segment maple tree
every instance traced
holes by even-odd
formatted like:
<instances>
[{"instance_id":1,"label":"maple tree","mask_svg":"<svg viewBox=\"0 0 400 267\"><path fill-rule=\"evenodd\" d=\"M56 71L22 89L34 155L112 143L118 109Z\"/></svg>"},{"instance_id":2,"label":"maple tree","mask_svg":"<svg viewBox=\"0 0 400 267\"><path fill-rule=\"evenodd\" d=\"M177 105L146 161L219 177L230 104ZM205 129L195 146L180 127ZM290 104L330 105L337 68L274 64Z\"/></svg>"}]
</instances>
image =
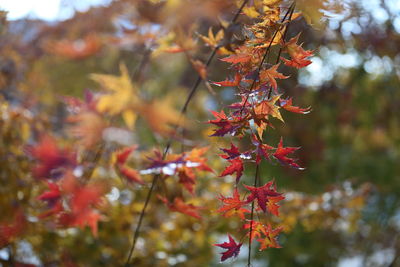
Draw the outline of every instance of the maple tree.
<instances>
[{"instance_id":1,"label":"maple tree","mask_svg":"<svg viewBox=\"0 0 400 267\"><path fill-rule=\"evenodd\" d=\"M399 251L397 243L390 238L397 233L395 219L396 196L386 197L377 191L391 192L390 177L395 173L397 120L394 114L398 93L391 98L374 88L394 92L389 77L395 77L394 70L382 80L369 80L364 71L340 73L331 80L337 83L306 91L302 78L313 76L313 60L319 67L322 58L329 62L331 45L337 49L351 43L362 48L366 36L354 37L354 42L331 40L333 24L324 29L320 17L353 10L336 1L314 0L197 1L115 0L106 5L76 13L72 18L52 24L34 20L22 25L19 21L7 21L7 14L0 11L0 154L1 207L5 210L0 219L0 263L4 265L120 266L207 266L218 262L254 265L259 260L278 265L321 265L347 256L347 251L358 251L350 245L366 237L376 237L373 230L385 223L389 233L378 246ZM391 45L379 50L379 39L372 53L392 59L385 66L393 65L397 51ZM387 221L374 224L370 210L386 211ZM319 239L309 241L310 248L303 248L302 243L320 234ZM371 180L371 175L375 176L378 186L360 183ZM375 243L360 242L371 252ZM367 102L366 95L380 104ZM395 30L386 29L393 39ZM362 86L355 81L362 76ZM255 253L254 247L266 252Z\"/></svg>"}]
</instances>

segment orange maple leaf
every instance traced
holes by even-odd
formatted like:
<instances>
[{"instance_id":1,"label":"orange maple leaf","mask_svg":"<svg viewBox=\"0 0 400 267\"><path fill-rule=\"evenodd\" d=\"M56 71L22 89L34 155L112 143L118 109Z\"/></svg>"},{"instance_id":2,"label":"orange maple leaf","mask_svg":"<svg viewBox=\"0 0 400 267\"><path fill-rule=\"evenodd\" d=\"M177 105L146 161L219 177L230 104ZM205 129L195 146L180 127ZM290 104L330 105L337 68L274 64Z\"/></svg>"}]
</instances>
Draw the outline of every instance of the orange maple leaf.
<instances>
[{"instance_id":1,"label":"orange maple leaf","mask_svg":"<svg viewBox=\"0 0 400 267\"><path fill-rule=\"evenodd\" d=\"M286 52L290 55L291 59L292 60L288 60L282 57L280 58L284 61L285 65L294 67L299 69L307 66L312 63L311 60L306 59L314 54L312 50L304 50L301 46L302 44L298 45L297 43L300 35L299 33L298 35L292 38L284 45Z\"/></svg>"},{"instance_id":2,"label":"orange maple leaf","mask_svg":"<svg viewBox=\"0 0 400 267\"><path fill-rule=\"evenodd\" d=\"M283 227L281 226L274 229L272 228L270 224L267 225L267 226L262 229L262 233L266 236L263 238L257 239L258 243L259 241L261 245L260 247L260 251L269 248L281 248L281 247L277 240L277 237L279 234L283 229Z\"/></svg>"},{"instance_id":3,"label":"orange maple leaf","mask_svg":"<svg viewBox=\"0 0 400 267\"><path fill-rule=\"evenodd\" d=\"M244 213L248 213L251 212L247 209L243 208L243 205L247 205L245 201L241 201L239 193L237 189L235 189L232 197L225 197L221 195L218 199L222 201L223 202L223 206L218 209L217 212L222 213L224 217L230 217L235 214L236 214L242 219L244 219Z\"/></svg>"},{"instance_id":4,"label":"orange maple leaf","mask_svg":"<svg viewBox=\"0 0 400 267\"><path fill-rule=\"evenodd\" d=\"M273 65L271 68L264 70L263 69L260 73L260 79L262 83L267 82L271 85L275 92L277 92L277 84L276 79L286 79L290 77L288 76L286 76L281 73L280 74L277 70L280 64L275 64L277 65Z\"/></svg>"}]
</instances>

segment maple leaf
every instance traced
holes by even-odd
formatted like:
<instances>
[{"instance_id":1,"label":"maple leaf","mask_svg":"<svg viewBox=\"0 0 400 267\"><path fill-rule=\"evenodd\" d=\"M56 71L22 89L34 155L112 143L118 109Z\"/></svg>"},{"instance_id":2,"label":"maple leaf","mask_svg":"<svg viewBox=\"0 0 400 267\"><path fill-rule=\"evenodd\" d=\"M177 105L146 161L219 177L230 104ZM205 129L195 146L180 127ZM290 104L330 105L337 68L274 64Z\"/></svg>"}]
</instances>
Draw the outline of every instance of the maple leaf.
<instances>
[{"instance_id":1,"label":"maple leaf","mask_svg":"<svg viewBox=\"0 0 400 267\"><path fill-rule=\"evenodd\" d=\"M251 55L243 53L239 53L237 54L231 55L227 57L220 59L222 61L227 62L232 64L245 63L249 62L251 59Z\"/></svg>"},{"instance_id":2,"label":"maple leaf","mask_svg":"<svg viewBox=\"0 0 400 267\"><path fill-rule=\"evenodd\" d=\"M288 157L287 156L287 155L292 153L300 148L301 147L283 147L283 138L281 138L277 148L273 155L282 165L288 165L292 167L300 170L304 170L305 169L301 167L294 161L296 160Z\"/></svg>"},{"instance_id":3,"label":"maple leaf","mask_svg":"<svg viewBox=\"0 0 400 267\"><path fill-rule=\"evenodd\" d=\"M211 123L221 128L219 129L215 129L213 134L210 136L223 136L226 134L235 134L236 132L240 127L240 125L235 125L235 121L229 119L224 112L225 111L221 111L220 113L213 111L210 112L215 116L213 117L217 118L214 120L209 120L208 123Z\"/></svg>"},{"instance_id":4,"label":"maple leaf","mask_svg":"<svg viewBox=\"0 0 400 267\"><path fill-rule=\"evenodd\" d=\"M214 171L207 165L207 158L204 157L204 154L208 151L209 147L204 147L202 148L194 148L189 152L186 153L184 158L187 162L186 166L187 165L191 163L194 163L190 166L203 171L212 172Z\"/></svg>"},{"instance_id":5,"label":"maple leaf","mask_svg":"<svg viewBox=\"0 0 400 267\"><path fill-rule=\"evenodd\" d=\"M307 66L312 63L311 61L306 58L309 57L313 55L313 51L309 50L304 50L301 46L302 44L298 45L297 43L300 35L299 33L298 35L290 39L284 46L287 52L290 56L292 60L288 60L282 57L280 58L284 61L285 65L294 67L299 69Z\"/></svg>"},{"instance_id":6,"label":"maple leaf","mask_svg":"<svg viewBox=\"0 0 400 267\"><path fill-rule=\"evenodd\" d=\"M219 86L228 87L232 87L239 86L240 82L241 82L242 76L238 73L236 73L235 76L234 80L229 80L229 79L219 82L212 82L212 84Z\"/></svg>"},{"instance_id":7,"label":"maple leaf","mask_svg":"<svg viewBox=\"0 0 400 267\"><path fill-rule=\"evenodd\" d=\"M54 204L52 204L51 208L42 213L41 212L38 216L38 218L42 219L53 215L59 214L64 211L64 209L61 201L57 200Z\"/></svg>"},{"instance_id":8,"label":"maple leaf","mask_svg":"<svg viewBox=\"0 0 400 267\"><path fill-rule=\"evenodd\" d=\"M260 14L254 6L249 7L245 6L243 9L243 13L247 16L251 18L256 18L260 16Z\"/></svg>"},{"instance_id":9,"label":"maple leaf","mask_svg":"<svg viewBox=\"0 0 400 267\"><path fill-rule=\"evenodd\" d=\"M277 65L273 65L271 68L264 70L263 69L260 73L260 78L261 82L269 82L270 86L271 85L275 92L277 92L277 84L276 79L286 79L290 77L288 76L286 76L278 72L277 70L280 64L275 64Z\"/></svg>"},{"instance_id":10,"label":"maple leaf","mask_svg":"<svg viewBox=\"0 0 400 267\"><path fill-rule=\"evenodd\" d=\"M267 207L267 210L272 214L276 216L279 216L279 208L280 206L276 203L284 199L286 198L283 196L275 196L277 197L272 196L270 197L268 197L268 202L266 203Z\"/></svg>"},{"instance_id":11,"label":"maple leaf","mask_svg":"<svg viewBox=\"0 0 400 267\"><path fill-rule=\"evenodd\" d=\"M184 159L184 155L169 155L169 158L174 158L172 159L168 159L164 160L161 152L156 150L157 151L154 151L155 156L151 158L149 156L148 159L151 163L146 169L140 171L140 174L148 174L155 173L159 174L161 173L170 176L175 175L179 168L183 166L186 162Z\"/></svg>"},{"instance_id":12,"label":"maple leaf","mask_svg":"<svg viewBox=\"0 0 400 267\"><path fill-rule=\"evenodd\" d=\"M242 219L244 219L244 213L249 213L251 212L247 209L243 208L243 205L248 204L244 201L242 201L241 202L239 193L237 189L235 188L234 192L232 197L225 197L221 195L218 199L222 201L223 202L223 206L218 209L217 212L219 213L223 213L223 216L227 217L231 217L232 215L236 214Z\"/></svg>"},{"instance_id":13,"label":"maple leaf","mask_svg":"<svg viewBox=\"0 0 400 267\"><path fill-rule=\"evenodd\" d=\"M216 47L218 46L220 41L224 38L224 33L222 29L218 31L216 35L215 36L210 26L208 33L208 37L204 36L199 34L199 36L208 46L212 47Z\"/></svg>"},{"instance_id":14,"label":"maple leaf","mask_svg":"<svg viewBox=\"0 0 400 267\"><path fill-rule=\"evenodd\" d=\"M165 135L170 135L174 134L172 125L181 126L181 127L190 125L188 121L176 110L173 107L173 102L176 98L172 95L168 95L168 96L162 99L158 99L151 101L153 102L144 103L137 108L138 112L140 113L141 117L145 119L147 123L153 131Z\"/></svg>"},{"instance_id":15,"label":"maple leaf","mask_svg":"<svg viewBox=\"0 0 400 267\"><path fill-rule=\"evenodd\" d=\"M252 111L252 116L254 120L254 121L258 127L257 128L258 135L261 137L263 133L267 126L271 126L273 129L273 125L269 122L269 116L275 117L283 122L283 119L279 111L280 106L274 104L279 100L280 95L276 95L271 99L262 101L256 105Z\"/></svg>"},{"instance_id":16,"label":"maple leaf","mask_svg":"<svg viewBox=\"0 0 400 267\"><path fill-rule=\"evenodd\" d=\"M273 229L269 223L266 227L264 227L262 231L265 236L265 238L258 239L257 241L260 242L261 246L260 247L260 251L269 248L281 248L281 247L277 241L277 237L279 234L283 229L283 227L281 226L277 228Z\"/></svg>"},{"instance_id":17,"label":"maple leaf","mask_svg":"<svg viewBox=\"0 0 400 267\"><path fill-rule=\"evenodd\" d=\"M124 148L116 153L116 159L117 164L121 164L121 165L125 164L125 163L132 152L136 150L137 146L138 145L135 145L131 146Z\"/></svg>"},{"instance_id":18,"label":"maple leaf","mask_svg":"<svg viewBox=\"0 0 400 267\"><path fill-rule=\"evenodd\" d=\"M220 244L214 244L214 246L217 246L228 250L227 251L220 253L222 254L221 259L221 261L224 261L229 258L238 256L242 243L236 243L234 239L228 234L229 242L225 242Z\"/></svg>"},{"instance_id":19,"label":"maple leaf","mask_svg":"<svg viewBox=\"0 0 400 267\"><path fill-rule=\"evenodd\" d=\"M249 229L249 230L246 235L247 236L251 239L249 240L253 242L254 238L261 238L265 226L261 223L257 221L251 220L244 224L243 227L245 229Z\"/></svg>"},{"instance_id":20,"label":"maple leaf","mask_svg":"<svg viewBox=\"0 0 400 267\"><path fill-rule=\"evenodd\" d=\"M221 150L227 154L227 155L222 154L220 155L222 159L223 158L228 160L233 159L239 157L241 154L236 146L232 143L230 149L226 149L222 148Z\"/></svg>"},{"instance_id":21,"label":"maple leaf","mask_svg":"<svg viewBox=\"0 0 400 267\"><path fill-rule=\"evenodd\" d=\"M306 108L302 108L295 106L292 105L292 98L287 98L289 99L280 99L280 105L282 108L291 112L303 114L307 114L311 112L311 107Z\"/></svg>"},{"instance_id":22,"label":"maple leaf","mask_svg":"<svg viewBox=\"0 0 400 267\"><path fill-rule=\"evenodd\" d=\"M85 148L89 148L100 142L102 138L102 131L106 128L106 124L101 116L97 112L87 111L82 113L70 116L66 120L74 125L69 128L69 132L75 137L78 138L78 142L84 146Z\"/></svg>"},{"instance_id":23,"label":"maple leaf","mask_svg":"<svg viewBox=\"0 0 400 267\"><path fill-rule=\"evenodd\" d=\"M55 140L49 136L45 135L40 138L39 143L34 146L27 147L27 152L35 158L38 162L32 171L35 177L40 178L60 178L65 172L65 168L73 168L76 164L75 155L68 150L59 148Z\"/></svg>"},{"instance_id":24,"label":"maple leaf","mask_svg":"<svg viewBox=\"0 0 400 267\"><path fill-rule=\"evenodd\" d=\"M120 68L121 76L108 75L102 74L92 74L91 78L102 86L109 93L103 95L99 97L97 105L98 112L106 112L112 115L122 114L125 122L131 129L134 125L136 120L137 114L132 111L132 107L137 107L141 106L141 102L138 93L138 89L132 84L127 67L123 64L120 64Z\"/></svg>"},{"instance_id":25,"label":"maple leaf","mask_svg":"<svg viewBox=\"0 0 400 267\"><path fill-rule=\"evenodd\" d=\"M168 208L172 211L179 212L195 218L197 219L201 219L201 217L198 211L200 207L193 206L195 205L185 203L182 198L178 197L175 197L173 202L172 203L168 201L169 200L159 195L158 194L158 198L167 205Z\"/></svg>"},{"instance_id":26,"label":"maple leaf","mask_svg":"<svg viewBox=\"0 0 400 267\"><path fill-rule=\"evenodd\" d=\"M138 171L129 167L125 166L122 166L118 165L118 169L121 175L128 180L128 181L133 182L144 185L144 182L141 177Z\"/></svg>"},{"instance_id":27,"label":"maple leaf","mask_svg":"<svg viewBox=\"0 0 400 267\"><path fill-rule=\"evenodd\" d=\"M194 192L195 178L195 174L192 169L186 168L184 168L178 172L179 180L178 182L183 185L185 189L187 189L193 196Z\"/></svg>"},{"instance_id":28,"label":"maple leaf","mask_svg":"<svg viewBox=\"0 0 400 267\"><path fill-rule=\"evenodd\" d=\"M256 148L254 152L256 153L256 162L258 165L261 161L262 157L263 157L267 160L269 160L270 156L269 151L275 148L272 147L267 144L264 144L260 142L255 134L253 134L251 139L254 146L255 144Z\"/></svg>"},{"instance_id":29,"label":"maple leaf","mask_svg":"<svg viewBox=\"0 0 400 267\"><path fill-rule=\"evenodd\" d=\"M100 204L101 200L101 196L104 194L105 190L104 186L101 184L91 184L82 186L80 185L72 189L72 197L70 202L71 210L76 216L80 216L85 213L91 207L95 205Z\"/></svg>"},{"instance_id":30,"label":"maple leaf","mask_svg":"<svg viewBox=\"0 0 400 267\"><path fill-rule=\"evenodd\" d=\"M92 210L83 214L76 218L73 224L74 226L78 226L82 228L86 227L84 226L89 226L89 227L91 230L94 237L97 237L98 233L98 222L102 217L99 213Z\"/></svg>"},{"instance_id":31,"label":"maple leaf","mask_svg":"<svg viewBox=\"0 0 400 267\"><path fill-rule=\"evenodd\" d=\"M39 196L36 198L39 200L45 201L47 202L49 206L53 206L59 199L61 197L61 193L59 187L56 183L47 182L47 184L50 190L43 193Z\"/></svg>"},{"instance_id":32,"label":"maple leaf","mask_svg":"<svg viewBox=\"0 0 400 267\"><path fill-rule=\"evenodd\" d=\"M248 99L247 95L241 95L241 102L239 102L233 103L228 106L228 108L233 109L237 109L239 114L246 110L252 106L250 102Z\"/></svg>"},{"instance_id":33,"label":"maple leaf","mask_svg":"<svg viewBox=\"0 0 400 267\"><path fill-rule=\"evenodd\" d=\"M226 167L219 177L220 177L236 173L236 183L238 183L242 175L244 167L243 168L243 163L242 159L238 158L234 158L236 159L229 160L227 161L231 164L230 165Z\"/></svg>"},{"instance_id":34,"label":"maple leaf","mask_svg":"<svg viewBox=\"0 0 400 267\"><path fill-rule=\"evenodd\" d=\"M179 183L180 183L192 194L194 194L194 186L196 181L196 177L193 169L210 172L214 171L208 166L206 162L207 160L204 156L208 149L208 147L204 147L202 148L194 148L189 152L185 153L183 157L185 162L182 166L178 168ZM178 158L181 156L177 155L176 157Z\"/></svg>"},{"instance_id":35,"label":"maple leaf","mask_svg":"<svg viewBox=\"0 0 400 267\"><path fill-rule=\"evenodd\" d=\"M270 197L277 197L283 195L280 193L276 192L276 189L274 185L274 181L271 181L260 187L256 187L244 185L246 189L248 189L251 193L247 198L247 202L249 203L256 199L259 207L265 212L267 211L267 201L268 203Z\"/></svg>"},{"instance_id":36,"label":"maple leaf","mask_svg":"<svg viewBox=\"0 0 400 267\"><path fill-rule=\"evenodd\" d=\"M281 95L276 95L269 100L265 100L258 103L254 109L254 112L258 120L266 119L268 115L269 116L275 117L283 122L283 119L279 111L280 106L275 105L275 103L279 100L280 96Z\"/></svg>"},{"instance_id":37,"label":"maple leaf","mask_svg":"<svg viewBox=\"0 0 400 267\"><path fill-rule=\"evenodd\" d=\"M76 40L64 40L48 42L45 45L45 49L51 53L70 59L79 60L84 59L93 55L99 52L103 45L100 37L93 33L91 33L83 38Z\"/></svg>"}]
</instances>

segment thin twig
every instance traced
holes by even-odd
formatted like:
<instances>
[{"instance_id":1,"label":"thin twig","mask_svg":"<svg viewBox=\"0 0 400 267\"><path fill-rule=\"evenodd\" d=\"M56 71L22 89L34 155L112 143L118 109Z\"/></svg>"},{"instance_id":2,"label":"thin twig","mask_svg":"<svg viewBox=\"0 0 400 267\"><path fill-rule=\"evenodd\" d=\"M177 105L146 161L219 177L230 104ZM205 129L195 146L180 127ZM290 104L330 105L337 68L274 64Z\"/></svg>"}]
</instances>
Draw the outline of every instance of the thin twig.
<instances>
[{"instance_id":1,"label":"thin twig","mask_svg":"<svg viewBox=\"0 0 400 267\"><path fill-rule=\"evenodd\" d=\"M286 27L282 38L284 42L285 41L291 19L294 12L296 2L293 2L293 7L290 13L287 26ZM280 60L281 52L282 54L283 47L281 46L278 53L276 61L277 62L274 64L278 64ZM272 98L271 97L272 91L272 86L270 86L270 89L268 95L268 99Z\"/></svg>"},{"instance_id":2,"label":"thin twig","mask_svg":"<svg viewBox=\"0 0 400 267\"><path fill-rule=\"evenodd\" d=\"M153 191L161 174L157 174L153 176L151 186L146 197L145 203L140 213L139 220L134 233L132 243L127 260L126 261L125 266L129 266L129 262L130 262L138 239L143 219ZM201 83L202 79L199 74L190 91L182 108L180 112L181 118L187 111L187 109L196 92L198 87ZM231 24L235 22L239 16L242 10L248 1L249 0L244 0L242 4L236 13L231 22ZM208 59L205 65L207 67L209 66L212 60L216 54L220 46L216 46L213 50ZM163 155L163 160L170 149L172 142L172 136L167 143Z\"/></svg>"},{"instance_id":3,"label":"thin twig","mask_svg":"<svg viewBox=\"0 0 400 267\"><path fill-rule=\"evenodd\" d=\"M251 206L250 224L250 228L249 243L248 261L247 266L250 267L251 265L251 258L252 240L253 220L254 216L254 201L255 203L254 199ZM255 187L257 186L257 182L259 175L259 170L260 166L258 163L256 166L256 170L255 175L254 182L253 186Z\"/></svg>"}]
</instances>

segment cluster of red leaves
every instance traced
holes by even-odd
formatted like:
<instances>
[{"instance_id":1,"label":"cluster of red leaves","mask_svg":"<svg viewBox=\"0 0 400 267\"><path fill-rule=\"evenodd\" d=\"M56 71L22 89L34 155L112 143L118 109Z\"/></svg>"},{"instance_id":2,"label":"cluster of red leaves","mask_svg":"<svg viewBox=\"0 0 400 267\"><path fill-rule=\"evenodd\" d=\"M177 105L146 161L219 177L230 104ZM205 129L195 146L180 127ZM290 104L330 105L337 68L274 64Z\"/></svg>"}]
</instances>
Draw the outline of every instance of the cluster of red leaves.
<instances>
[{"instance_id":1,"label":"cluster of red leaves","mask_svg":"<svg viewBox=\"0 0 400 267\"><path fill-rule=\"evenodd\" d=\"M214 172L207 164L207 160L204 156L208 149L208 147L198 148L194 148L190 151L179 154L168 154L165 159L162 153L156 150L153 157L148 157L147 161L149 162L147 168L139 171L129 167L126 163L129 156L137 147L135 146L131 146L123 149L116 154L116 160L115 167L118 173L128 181L143 184L145 183L141 176L150 174L157 175L161 175L163 179L174 176L178 177L178 183L182 185L190 194L194 195L196 182L196 171ZM199 212L201 208L185 202L182 197L175 197L171 200L158 194L158 198L172 211L179 212L193 217L197 219L201 219Z\"/></svg>"},{"instance_id":2,"label":"cluster of red leaves","mask_svg":"<svg viewBox=\"0 0 400 267\"><path fill-rule=\"evenodd\" d=\"M238 146L231 142L230 147L221 149L224 153L219 156L229 163L219 176L235 175L236 179L235 188L231 197L220 196L223 205L216 211L227 217L236 216L247 223L243 225L251 242L254 238L261 244L260 249L273 248L279 248L277 237L283 228L279 227L273 229L271 224L253 220L253 207L257 205L255 212L269 213L275 216L279 216L279 201L286 199L282 194L277 192L274 181L268 182L261 186L256 186L258 177L255 177L255 186L243 185L249 195L245 198L241 198L238 185L245 169L245 163L254 163L258 166L263 159L270 161L274 160L285 166L291 167L299 170L303 169L291 155L300 147L285 147L282 137L276 147L264 142L263 134L268 127L273 128L274 119L284 122L281 110L302 114L310 113L310 108L301 108L293 105L292 97L285 99L279 91L278 80L286 79L290 77L280 72L281 66L285 65L290 67L301 68L305 67L312 62L307 58L313 56L313 51L303 49L298 42L300 34L286 42L284 37L286 33L286 28L291 19L292 8L281 8L288 11L284 17L280 15L280 1L264 1L261 6L252 6L256 11L259 7L260 17L255 20L253 25L246 27L245 32L249 33L247 39L232 50L234 53L221 59L224 62L229 63L234 71L234 78L211 83L221 87L235 87L241 100L228 106L228 111L211 111L215 119L207 121L216 127L212 135L221 137L228 135L241 138L249 137L251 146L249 150L241 151ZM215 245L228 250L222 253L221 261L238 255L242 243L236 243L232 237L228 234L229 242ZM279 55L288 54L290 58L279 57L275 64L264 62L272 46L279 46ZM250 211L249 205L253 206Z\"/></svg>"},{"instance_id":3,"label":"cluster of red leaves","mask_svg":"<svg viewBox=\"0 0 400 267\"><path fill-rule=\"evenodd\" d=\"M86 184L83 179L74 175L74 171L80 168L76 162L75 153L71 153L68 149L63 149L58 146L54 138L47 136L43 136L40 140L37 145L27 148L30 155L36 159L37 163L32 172L37 177L45 180L49 189L38 196L38 200L46 202L47 206L47 210L37 216L42 219L50 217L55 219L58 227L83 227L88 226L91 228L93 235L97 236L97 224L101 216L96 207L102 204L102 197L106 191L105 185L97 183Z\"/></svg>"}]
</instances>

